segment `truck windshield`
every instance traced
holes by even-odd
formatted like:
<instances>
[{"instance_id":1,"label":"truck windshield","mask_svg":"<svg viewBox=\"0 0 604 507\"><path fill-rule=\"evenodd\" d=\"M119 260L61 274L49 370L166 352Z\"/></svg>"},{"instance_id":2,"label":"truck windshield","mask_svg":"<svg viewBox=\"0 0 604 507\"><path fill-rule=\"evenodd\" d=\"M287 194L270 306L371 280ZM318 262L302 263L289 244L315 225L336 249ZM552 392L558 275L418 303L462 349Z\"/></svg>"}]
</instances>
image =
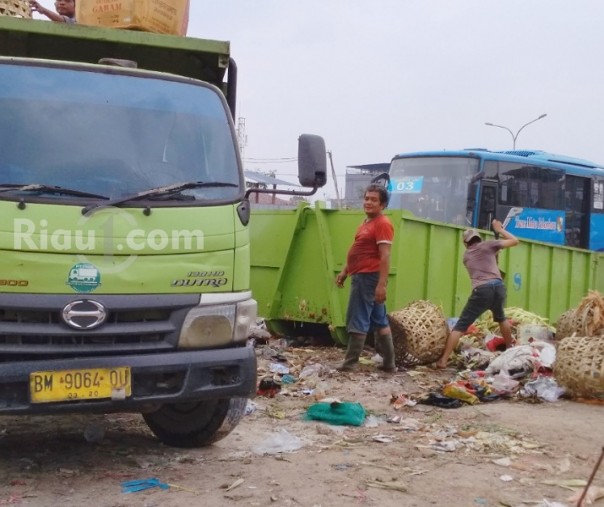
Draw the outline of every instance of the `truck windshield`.
<instances>
[{"instance_id":1,"label":"truck windshield","mask_svg":"<svg viewBox=\"0 0 604 507\"><path fill-rule=\"evenodd\" d=\"M7 189L0 193L0 199L14 199L23 185L46 185L95 195L108 199L116 199L159 187L192 181L209 184L182 190L189 198L184 200L181 195L154 202L154 206L177 205L202 205L207 202L234 201L242 195L244 186L236 153L236 142L224 102L213 88L197 83L122 74L115 70L108 72L36 66L10 64L0 65L0 182ZM71 192L27 192L27 199L57 200L81 203L95 198Z\"/></svg>"},{"instance_id":2,"label":"truck windshield","mask_svg":"<svg viewBox=\"0 0 604 507\"><path fill-rule=\"evenodd\" d=\"M390 208L408 210L418 217L467 226L466 213L469 197L468 193L472 179L478 172L479 164L478 159L467 157L407 157L393 159L390 169L391 191Z\"/></svg>"}]
</instances>

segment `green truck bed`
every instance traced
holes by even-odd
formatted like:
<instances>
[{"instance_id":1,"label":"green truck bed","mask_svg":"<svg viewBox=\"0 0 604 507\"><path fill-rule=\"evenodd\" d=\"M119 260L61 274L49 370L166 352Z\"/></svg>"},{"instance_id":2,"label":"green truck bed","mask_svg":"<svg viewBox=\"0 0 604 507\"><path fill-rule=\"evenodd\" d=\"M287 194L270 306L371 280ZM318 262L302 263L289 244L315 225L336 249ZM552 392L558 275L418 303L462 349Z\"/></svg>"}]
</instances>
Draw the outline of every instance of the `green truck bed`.
<instances>
[{"instance_id":1,"label":"green truck bed","mask_svg":"<svg viewBox=\"0 0 604 507\"><path fill-rule=\"evenodd\" d=\"M221 88L226 92L225 75L230 62L230 42L150 33L148 32L65 24L39 20L31 20L4 16L0 16L0 55L95 63L102 58L126 59L136 61L139 68L176 74L202 80L213 84Z\"/></svg>"}]
</instances>

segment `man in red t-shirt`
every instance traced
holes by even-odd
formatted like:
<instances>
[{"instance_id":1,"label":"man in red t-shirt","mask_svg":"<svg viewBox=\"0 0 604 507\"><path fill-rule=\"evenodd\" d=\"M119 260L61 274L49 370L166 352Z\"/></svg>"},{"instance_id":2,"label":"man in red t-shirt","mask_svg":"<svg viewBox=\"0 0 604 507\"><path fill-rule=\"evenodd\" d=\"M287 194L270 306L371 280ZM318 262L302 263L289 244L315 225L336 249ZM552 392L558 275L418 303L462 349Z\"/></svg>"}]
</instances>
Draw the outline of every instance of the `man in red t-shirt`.
<instances>
[{"instance_id":1,"label":"man in red t-shirt","mask_svg":"<svg viewBox=\"0 0 604 507\"><path fill-rule=\"evenodd\" d=\"M357 230L353 244L349 250L345 266L336 278L336 284L342 288L347 275L351 275L351 289L346 318L346 323L348 334L348 345L345 359L339 369L345 371L355 369L364 346L367 333L377 328L376 348L378 348L383 358L382 370L391 373L396 372L392 337L385 305L387 283L390 265L390 253L395 231L390 220L382 214L388 203L388 193L384 185L372 184L366 188L364 196L364 210L367 216Z\"/></svg>"}]
</instances>

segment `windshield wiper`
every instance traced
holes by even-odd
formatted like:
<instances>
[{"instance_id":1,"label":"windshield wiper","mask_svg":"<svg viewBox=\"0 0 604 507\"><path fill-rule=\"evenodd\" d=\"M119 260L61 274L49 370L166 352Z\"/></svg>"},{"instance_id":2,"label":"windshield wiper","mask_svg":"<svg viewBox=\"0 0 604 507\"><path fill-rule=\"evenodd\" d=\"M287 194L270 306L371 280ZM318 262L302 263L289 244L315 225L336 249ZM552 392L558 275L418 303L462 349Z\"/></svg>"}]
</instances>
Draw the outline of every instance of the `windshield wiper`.
<instances>
[{"instance_id":1,"label":"windshield wiper","mask_svg":"<svg viewBox=\"0 0 604 507\"><path fill-rule=\"evenodd\" d=\"M85 215L92 210L101 206L105 207L110 206L115 206L143 198L174 194L188 189L208 187L237 187L237 184L221 182L204 182L199 181L195 182L187 182L158 187L143 191L136 194L115 199L109 201L101 204L95 203L85 206L82 210L82 214Z\"/></svg>"},{"instance_id":2,"label":"windshield wiper","mask_svg":"<svg viewBox=\"0 0 604 507\"><path fill-rule=\"evenodd\" d=\"M6 184L0 184L0 192L17 191L21 192L26 191L38 192L42 193L61 194L82 197L91 197L95 198L110 199L106 196L58 186L54 186L42 184L30 184L26 185Z\"/></svg>"}]
</instances>

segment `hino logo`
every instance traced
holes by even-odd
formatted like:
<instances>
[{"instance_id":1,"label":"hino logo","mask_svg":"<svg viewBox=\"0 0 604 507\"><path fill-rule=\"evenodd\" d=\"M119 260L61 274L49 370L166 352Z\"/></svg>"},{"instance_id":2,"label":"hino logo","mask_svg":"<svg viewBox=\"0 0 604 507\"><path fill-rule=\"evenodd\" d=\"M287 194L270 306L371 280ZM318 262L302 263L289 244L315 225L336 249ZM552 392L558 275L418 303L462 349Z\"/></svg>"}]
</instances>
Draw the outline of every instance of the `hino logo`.
<instances>
[{"instance_id":1,"label":"hino logo","mask_svg":"<svg viewBox=\"0 0 604 507\"><path fill-rule=\"evenodd\" d=\"M65 306L62 312L63 319L70 327L81 330L90 330L96 328L106 321L107 316L107 312L104 305L96 301L90 300L78 300L72 302Z\"/></svg>"}]
</instances>

